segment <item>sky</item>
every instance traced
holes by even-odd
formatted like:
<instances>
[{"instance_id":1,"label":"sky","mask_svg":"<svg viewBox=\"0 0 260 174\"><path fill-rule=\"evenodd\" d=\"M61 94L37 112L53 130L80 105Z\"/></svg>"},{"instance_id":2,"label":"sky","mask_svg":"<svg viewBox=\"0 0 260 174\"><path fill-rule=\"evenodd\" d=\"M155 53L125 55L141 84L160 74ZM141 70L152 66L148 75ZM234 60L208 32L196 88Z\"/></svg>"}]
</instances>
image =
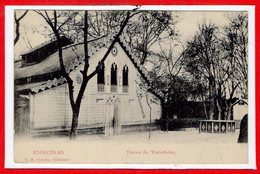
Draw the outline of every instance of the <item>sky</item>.
<instances>
[{"instance_id":1,"label":"sky","mask_svg":"<svg viewBox=\"0 0 260 174\"><path fill-rule=\"evenodd\" d=\"M174 14L177 14L179 16L178 21L175 28L179 31L180 36L180 40L184 43L189 40L195 35L198 30L198 25L205 22L207 23L211 23L215 24L220 27L226 26L229 22L228 17L231 17L239 13L237 12L229 12L225 11L221 12L197 11L174 11ZM44 42L49 40L44 34L46 31L46 24L42 17L34 12L30 11L21 21L21 26L20 30L21 35L20 39L16 45L14 49L15 53L15 59L17 59L20 54L29 50L29 45L34 47ZM19 16L19 11L16 15Z\"/></svg>"},{"instance_id":2,"label":"sky","mask_svg":"<svg viewBox=\"0 0 260 174\"><path fill-rule=\"evenodd\" d=\"M179 21L177 24L177 28L180 32L182 36L181 40L184 41L191 39L196 33L198 30L198 26L203 23L205 22L208 23L216 24L217 26L222 27L229 24L229 17L231 17L239 13L240 12L229 12L225 11L221 12L212 12L206 11L208 12L203 12L195 11L197 12L191 11L188 12L177 12L177 13L179 16Z\"/></svg>"}]
</instances>

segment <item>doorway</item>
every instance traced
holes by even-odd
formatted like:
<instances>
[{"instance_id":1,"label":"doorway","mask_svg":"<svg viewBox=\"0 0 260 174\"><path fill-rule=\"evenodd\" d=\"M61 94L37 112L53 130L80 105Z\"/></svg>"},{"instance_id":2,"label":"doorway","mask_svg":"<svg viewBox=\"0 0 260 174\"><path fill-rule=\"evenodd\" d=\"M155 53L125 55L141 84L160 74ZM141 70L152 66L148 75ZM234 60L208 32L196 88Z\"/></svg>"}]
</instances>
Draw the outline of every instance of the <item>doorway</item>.
<instances>
[{"instance_id":1,"label":"doorway","mask_svg":"<svg viewBox=\"0 0 260 174\"><path fill-rule=\"evenodd\" d=\"M108 97L106 104L105 115L105 135L107 136L120 135L121 131L121 126L120 107L121 105L120 100L118 96L113 95L113 96Z\"/></svg>"}]
</instances>

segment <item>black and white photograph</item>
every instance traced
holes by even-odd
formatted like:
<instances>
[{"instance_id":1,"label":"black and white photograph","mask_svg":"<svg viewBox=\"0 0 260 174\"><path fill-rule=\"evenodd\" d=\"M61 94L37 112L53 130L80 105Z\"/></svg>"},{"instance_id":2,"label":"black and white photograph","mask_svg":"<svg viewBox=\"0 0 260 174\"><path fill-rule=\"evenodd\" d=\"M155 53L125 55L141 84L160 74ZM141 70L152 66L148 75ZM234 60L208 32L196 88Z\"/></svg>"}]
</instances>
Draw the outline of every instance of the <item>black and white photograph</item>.
<instances>
[{"instance_id":1,"label":"black and white photograph","mask_svg":"<svg viewBox=\"0 0 260 174\"><path fill-rule=\"evenodd\" d=\"M12 141L12 153L8 153L16 166L39 166L47 164L65 165L112 165L116 168L138 167L153 168L174 168L183 165L214 166L229 165L234 168L249 168L254 166L255 117L254 112L254 75L249 71L254 69L254 39L251 35L254 27L252 20L253 8L217 8L205 7L200 10L194 8L180 9L169 6L148 7L140 6L115 7L111 6L106 7L81 8L55 6L45 7L17 7L10 8L9 22L12 27L9 32L9 48L10 52L7 63L11 61L11 74L9 80L13 84L10 90L10 111L13 115L8 115L8 130L12 136L8 137L7 143Z\"/></svg>"}]
</instances>

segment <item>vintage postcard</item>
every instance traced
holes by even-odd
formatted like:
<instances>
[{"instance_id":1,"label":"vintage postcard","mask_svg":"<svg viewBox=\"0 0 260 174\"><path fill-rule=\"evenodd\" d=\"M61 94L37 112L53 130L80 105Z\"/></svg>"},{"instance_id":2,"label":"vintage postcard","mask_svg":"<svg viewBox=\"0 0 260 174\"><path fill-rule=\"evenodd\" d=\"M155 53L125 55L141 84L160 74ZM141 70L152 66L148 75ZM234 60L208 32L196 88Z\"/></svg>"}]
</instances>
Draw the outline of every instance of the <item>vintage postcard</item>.
<instances>
[{"instance_id":1,"label":"vintage postcard","mask_svg":"<svg viewBox=\"0 0 260 174\"><path fill-rule=\"evenodd\" d=\"M173 169L190 168L238 168L242 169L255 168L255 143L254 50L254 6L248 6L81 6L6 6L6 13L6 140L6 167L11 168L169 168Z\"/></svg>"}]
</instances>

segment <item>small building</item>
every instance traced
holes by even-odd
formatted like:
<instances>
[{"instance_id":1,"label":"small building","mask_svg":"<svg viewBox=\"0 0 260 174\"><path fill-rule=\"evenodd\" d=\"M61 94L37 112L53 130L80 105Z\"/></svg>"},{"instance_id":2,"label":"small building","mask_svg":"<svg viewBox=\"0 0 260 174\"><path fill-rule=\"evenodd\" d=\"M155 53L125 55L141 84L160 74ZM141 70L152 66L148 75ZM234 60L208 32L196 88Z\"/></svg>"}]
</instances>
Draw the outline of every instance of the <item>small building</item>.
<instances>
[{"instance_id":1,"label":"small building","mask_svg":"<svg viewBox=\"0 0 260 174\"><path fill-rule=\"evenodd\" d=\"M79 129L97 128L101 128L107 125L111 127L115 126L114 121L117 120L119 127L148 124L150 121L150 112L146 97L152 97L158 99L156 94L148 93L144 96L142 90L139 85L143 80L148 82L148 77L144 69L130 53L124 43L119 40L114 47L104 63L100 63L100 61L107 50L111 42L104 39L89 43L90 67L89 72L92 72L98 66L98 73L89 81L82 100L79 118ZM54 40L23 55L22 64L15 66L15 133L30 133L46 131L55 131L70 130L72 119L72 113L68 94L68 88L65 78L61 76L57 48ZM83 56L84 54L83 45L72 46L69 40L64 38L63 51L63 58L66 70L74 81L74 92L76 97L82 81L82 76L80 72L83 68L84 60ZM161 110L160 101L156 100L151 106L151 117L153 122L161 117ZM108 124L107 118L111 121Z\"/></svg>"}]
</instances>

